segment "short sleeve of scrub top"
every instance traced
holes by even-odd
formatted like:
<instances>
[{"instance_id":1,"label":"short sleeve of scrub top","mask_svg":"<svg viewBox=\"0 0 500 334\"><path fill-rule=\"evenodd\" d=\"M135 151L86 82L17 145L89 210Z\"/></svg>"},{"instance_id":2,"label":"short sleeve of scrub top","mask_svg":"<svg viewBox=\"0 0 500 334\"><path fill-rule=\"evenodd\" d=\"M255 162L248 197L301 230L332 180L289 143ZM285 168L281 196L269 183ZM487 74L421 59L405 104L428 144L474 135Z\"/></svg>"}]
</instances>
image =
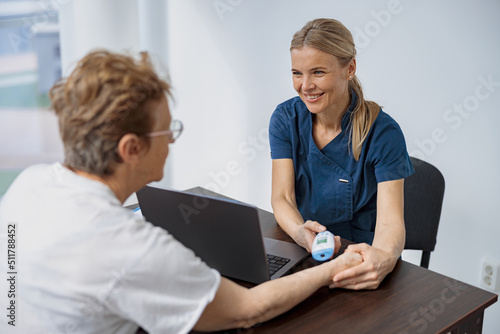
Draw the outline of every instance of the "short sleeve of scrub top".
<instances>
[{"instance_id":1,"label":"short sleeve of scrub top","mask_svg":"<svg viewBox=\"0 0 500 334\"><path fill-rule=\"evenodd\" d=\"M373 124L366 139L363 144L359 160L354 160L350 143L350 117L357 98L353 92L352 101L341 122L342 132L321 150L316 146L312 136L312 116L300 98L296 97L284 102L277 107L270 120L269 135L272 159L292 159L295 173L295 189L297 206L304 220L314 220L324 225L335 234L355 242L372 243L375 229L377 183L405 178L414 172L407 151L404 136L397 122L387 114L381 110Z\"/></svg>"}]
</instances>

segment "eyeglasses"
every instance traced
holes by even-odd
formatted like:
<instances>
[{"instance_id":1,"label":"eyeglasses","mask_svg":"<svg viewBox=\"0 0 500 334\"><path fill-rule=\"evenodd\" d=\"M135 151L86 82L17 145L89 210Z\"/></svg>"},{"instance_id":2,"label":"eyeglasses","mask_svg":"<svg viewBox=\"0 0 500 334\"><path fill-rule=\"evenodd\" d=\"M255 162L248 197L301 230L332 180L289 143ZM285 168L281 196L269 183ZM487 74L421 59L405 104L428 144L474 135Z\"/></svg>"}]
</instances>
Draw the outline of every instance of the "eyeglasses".
<instances>
[{"instance_id":1,"label":"eyeglasses","mask_svg":"<svg viewBox=\"0 0 500 334\"><path fill-rule=\"evenodd\" d=\"M181 121L177 120L172 120L170 125L170 129L168 130L159 131L147 133L145 135L149 137L154 137L158 136L167 135L170 137L171 142L173 142L179 137L182 132L183 128L183 125Z\"/></svg>"}]
</instances>

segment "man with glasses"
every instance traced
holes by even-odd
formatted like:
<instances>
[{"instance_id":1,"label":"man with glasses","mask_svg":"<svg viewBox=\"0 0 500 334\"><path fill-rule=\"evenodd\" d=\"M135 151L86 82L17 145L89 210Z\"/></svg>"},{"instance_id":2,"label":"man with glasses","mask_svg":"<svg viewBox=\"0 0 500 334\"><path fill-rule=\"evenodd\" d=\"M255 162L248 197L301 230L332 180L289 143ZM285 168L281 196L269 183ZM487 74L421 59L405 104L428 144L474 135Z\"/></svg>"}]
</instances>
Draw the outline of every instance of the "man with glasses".
<instances>
[{"instance_id":1,"label":"man with glasses","mask_svg":"<svg viewBox=\"0 0 500 334\"><path fill-rule=\"evenodd\" d=\"M285 312L323 286L331 284L334 274L361 262L360 254L345 254L332 261L250 289L244 288L223 277L215 270L210 268L167 232L147 222L121 206L130 195L152 181L161 181L169 147L183 131L182 122L171 119L168 102L171 86L156 75L145 53L139 62L131 57L103 51L95 51L83 58L69 77L58 82L50 92L52 107L58 117L65 155L64 162L28 167L14 182L0 204L0 245L7 245L7 226L16 225L18 242L16 253L18 259L17 306L21 311L15 329L2 320L0 332L47 333L135 333L139 327L153 333L186 333L192 329L209 330L251 326ZM0 261L0 271L7 273L6 261ZM3 297L0 306L8 308ZM337 252L341 242L337 239Z\"/></svg>"}]
</instances>

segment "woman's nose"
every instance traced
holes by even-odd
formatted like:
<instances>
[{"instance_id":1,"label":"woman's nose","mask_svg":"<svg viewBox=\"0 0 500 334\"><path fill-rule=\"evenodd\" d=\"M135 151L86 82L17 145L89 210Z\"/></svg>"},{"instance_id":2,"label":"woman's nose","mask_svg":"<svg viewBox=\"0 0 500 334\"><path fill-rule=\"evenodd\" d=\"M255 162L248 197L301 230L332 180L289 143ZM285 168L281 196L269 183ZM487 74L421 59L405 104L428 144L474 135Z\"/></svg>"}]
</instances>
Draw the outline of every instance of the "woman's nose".
<instances>
[{"instance_id":1,"label":"woman's nose","mask_svg":"<svg viewBox=\"0 0 500 334\"><path fill-rule=\"evenodd\" d=\"M306 91L315 88L314 82L311 77L307 76L305 76L303 77L302 86L302 90Z\"/></svg>"}]
</instances>

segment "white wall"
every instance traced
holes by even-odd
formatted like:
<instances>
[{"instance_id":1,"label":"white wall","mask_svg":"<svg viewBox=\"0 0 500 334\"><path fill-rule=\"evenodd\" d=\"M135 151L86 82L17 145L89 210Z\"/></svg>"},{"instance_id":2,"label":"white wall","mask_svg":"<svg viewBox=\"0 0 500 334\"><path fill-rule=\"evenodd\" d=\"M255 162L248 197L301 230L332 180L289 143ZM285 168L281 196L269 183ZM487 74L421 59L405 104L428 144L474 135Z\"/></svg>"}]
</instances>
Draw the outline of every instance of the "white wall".
<instances>
[{"instance_id":1,"label":"white wall","mask_svg":"<svg viewBox=\"0 0 500 334\"><path fill-rule=\"evenodd\" d=\"M138 10L137 0L69 0L59 6L59 14L61 46L61 56L63 75L68 76L76 62L92 50L96 48L104 48L117 52L139 52L139 37L138 18L137 14Z\"/></svg>"},{"instance_id":2,"label":"white wall","mask_svg":"<svg viewBox=\"0 0 500 334\"><path fill-rule=\"evenodd\" d=\"M199 185L209 187L229 196L270 209L271 167L267 137L259 138L259 134L265 134L270 116L277 104L295 95L291 85L289 43L294 32L302 27L308 20L319 17L330 17L340 19L354 34L358 45L358 73L368 97L379 102L400 124L406 136L409 152L437 166L446 177L446 194L436 250L431 256L430 269L479 287L480 261L486 256L500 261L500 221L497 210L500 197L500 134L496 130L500 121L500 44L498 38L500 31L500 3L496 1L388 1L319 1L291 0L285 1L253 0L185 0L169 2L169 64L177 102L173 108L174 116L185 122L185 132L172 147L173 187L183 189ZM500 328L500 302L485 311L484 333L497 333ZM414 259L416 254L405 252L404 258Z\"/></svg>"},{"instance_id":3,"label":"white wall","mask_svg":"<svg viewBox=\"0 0 500 334\"><path fill-rule=\"evenodd\" d=\"M69 74L75 63L90 51L97 48L103 48L116 52L126 52L134 54L140 51L148 51L157 65L164 67L167 61L166 57L168 49L166 16L168 3L164 0L57 0L61 4L57 6L59 10L59 18L61 33L61 43L62 65L65 76Z\"/></svg>"}]
</instances>

